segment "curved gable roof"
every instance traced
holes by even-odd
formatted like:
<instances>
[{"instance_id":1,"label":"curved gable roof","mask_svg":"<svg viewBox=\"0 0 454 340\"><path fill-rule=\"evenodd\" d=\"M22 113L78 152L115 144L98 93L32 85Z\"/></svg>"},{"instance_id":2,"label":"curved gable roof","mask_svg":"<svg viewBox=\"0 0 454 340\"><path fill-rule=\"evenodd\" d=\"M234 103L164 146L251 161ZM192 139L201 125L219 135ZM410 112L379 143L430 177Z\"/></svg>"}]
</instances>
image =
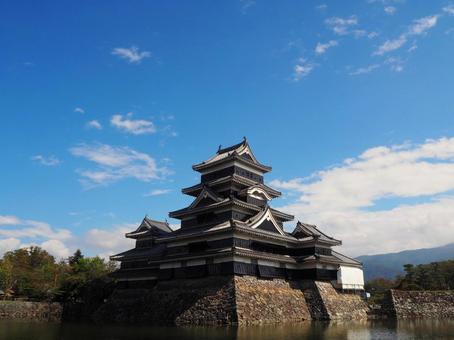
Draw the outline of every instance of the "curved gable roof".
<instances>
[{"instance_id":1,"label":"curved gable roof","mask_svg":"<svg viewBox=\"0 0 454 340\"><path fill-rule=\"evenodd\" d=\"M248 143L246 137L242 142L225 148L219 148L215 155L207 160L197 164L193 165L192 168L197 171L207 168L220 163L225 160L232 159L237 159L242 161L246 164L260 168L262 171L266 172L271 171L271 167L261 164L254 155Z\"/></svg>"},{"instance_id":2,"label":"curved gable roof","mask_svg":"<svg viewBox=\"0 0 454 340\"><path fill-rule=\"evenodd\" d=\"M315 225L304 223L298 221L296 226L291 235L299 239L302 238L307 237L311 237L338 245L342 243L340 240L335 239L320 231Z\"/></svg>"},{"instance_id":3,"label":"curved gable roof","mask_svg":"<svg viewBox=\"0 0 454 340\"><path fill-rule=\"evenodd\" d=\"M161 236L173 232L168 223L151 219L145 216L138 228L134 231L126 234L126 237L130 238L134 238L142 236L149 234L157 236Z\"/></svg>"},{"instance_id":4,"label":"curved gable roof","mask_svg":"<svg viewBox=\"0 0 454 340\"><path fill-rule=\"evenodd\" d=\"M254 229L259 229L264 226L264 222L268 226L271 224L279 234L283 235L287 235L286 234L281 227L274 217L271 209L267 205L266 209L265 209L254 216L247 221L248 222L247 226ZM269 231L271 231L268 229L264 229Z\"/></svg>"},{"instance_id":5,"label":"curved gable roof","mask_svg":"<svg viewBox=\"0 0 454 340\"><path fill-rule=\"evenodd\" d=\"M216 203L223 201L223 198L218 196L216 193L207 186L203 186L202 190L197 197L191 204L188 208L190 209L193 208L197 207L204 199L209 198L213 200Z\"/></svg>"}]
</instances>

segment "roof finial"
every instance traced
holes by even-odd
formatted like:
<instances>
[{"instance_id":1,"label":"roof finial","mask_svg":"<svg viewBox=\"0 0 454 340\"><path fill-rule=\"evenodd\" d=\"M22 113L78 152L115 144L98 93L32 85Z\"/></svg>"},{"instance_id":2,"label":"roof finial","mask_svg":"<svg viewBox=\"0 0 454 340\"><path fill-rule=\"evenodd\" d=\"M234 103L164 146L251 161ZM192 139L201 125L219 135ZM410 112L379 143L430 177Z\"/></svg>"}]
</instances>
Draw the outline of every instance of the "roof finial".
<instances>
[{"instance_id":1,"label":"roof finial","mask_svg":"<svg viewBox=\"0 0 454 340\"><path fill-rule=\"evenodd\" d=\"M218 152L222 149L222 145L220 144L218 148Z\"/></svg>"},{"instance_id":2,"label":"roof finial","mask_svg":"<svg viewBox=\"0 0 454 340\"><path fill-rule=\"evenodd\" d=\"M246 142L247 142L247 140L246 136L243 136L243 141Z\"/></svg>"}]
</instances>

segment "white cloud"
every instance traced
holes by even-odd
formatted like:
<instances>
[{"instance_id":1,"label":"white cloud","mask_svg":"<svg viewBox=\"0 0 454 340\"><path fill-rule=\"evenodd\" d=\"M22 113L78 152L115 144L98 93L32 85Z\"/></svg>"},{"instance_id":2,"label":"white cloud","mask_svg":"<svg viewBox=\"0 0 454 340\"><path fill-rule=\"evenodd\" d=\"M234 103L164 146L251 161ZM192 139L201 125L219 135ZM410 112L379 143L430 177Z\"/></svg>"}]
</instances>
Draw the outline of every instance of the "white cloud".
<instances>
[{"instance_id":1,"label":"white cloud","mask_svg":"<svg viewBox=\"0 0 454 340\"><path fill-rule=\"evenodd\" d=\"M138 224L122 224L109 229L93 228L86 233L84 242L90 247L92 247L94 253L106 258L111 255L130 249L134 246L134 241L125 237L125 234L134 230L138 227Z\"/></svg>"},{"instance_id":2,"label":"white cloud","mask_svg":"<svg viewBox=\"0 0 454 340\"><path fill-rule=\"evenodd\" d=\"M413 24L409 27L408 35L421 35L426 33L429 29L434 27L437 23L438 19L438 15L431 15L433 16L428 16L415 20L414 20Z\"/></svg>"},{"instance_id":3,"label":"white cloud","mask_svg":"<svg viewBox=\"0 0 454 340\"><path fill-rule=\"evenodd\" d=\"M357 25L358 21L357 16L353 15L347 18L335 17L333 17L329 18L325 20L325 24L332 29L335 34L338 35L347 35L351 33L350 28Z\"/></svg>"},{"instance_id":4,"label":"white cloud","mask_svg":"<svg viewBox=\"0 0 454 340\"><path fill-rule=\"evenodd\" d=\"M413 45L409 47L407 51L410 52L416 51L415 50L419 47L415 44L413 44Z\"/></svg>"},{"instance_id":5,"label":"white cloud","mask_svg":"<svg viewBox=\"0 0 454 340\"><path fill-rule=\"evenodd\" d=\"M60 160L54 156L52 155L48 157L47 157L40 155L36 155L31 157L32 160L38 162L42 165L49 166L55 166L59 164L60 164Z\"/></svg>"},{"instance_id":6,"label":"white cloud","mask_svg":"<svg viewBox=\"0 0 454 340\"><path fill-rule=\"evenodd\" d=\"M388 6L384 7L384 10L386 14L391 15L395 14L396 10L397 11L396 7L392 6Z\"/></svg>"},{"instance_id":7,"label":"white cloud","mask_svg":"<svg viewBox=\"0 0 454 340\"><path fill-rule=\"evenodd\" d=\"M389 65L391 70L395 72L399 72L403 71L405 64L405 63L401 58L397 57L391 57L386 59L385 64Z\"/></svg>"},{"instance_id":8,"label":"white cloud","mask_svg":"<svg viewBox=\"0 0 454 340\"><path fill-rule=\"evenodd\" d=\"M358 38L362 37L367 36L369 37L369 33L365 30L360 29L358 30L352 30L351 33L354 37Z\"/></svg>"},{"instance_id":9,"label":"white cloud","mask_svg":"<svg viewBox=\"0 0 454 340\"><path fill-rule=\"evenodd\" d=\"M158 196L167 194L171 192L171 189L156 189L154 190L153 190L148 193L144 194L144 196Z\"/></svg>"},{"instance_id":10,"label":"white cloud","mask_svg":"<svg viewBox=\"0 0 454 340\"><path fill-rule=\"evenodd\" d=\"M68 229L60 229L51 227L48 223L25 219L21 219L15 216L7 215L0 215L0 257L6 252L22 248L27 248L31 246L38 246L47 251L58 259L66 258L72 254L76 248L80 248L84 254L99 255L107 259L109 255L130 249L134 246L134 240L124 238L126 233L136 229L139 224L122 224L103 229L101 228L94 228L90 229L80 237L75 237Z\"/></svg>"},{"instance_id":11,"label":"white cloud","mask_svg":"<svg viewBox=\"0 0 454 340\"><path fill-rule=\"evenodd\" d=\"M389 52L394 51L402 47L407 41L409 37L414 36L418 36L426 34L428 30L434 27L437 23L439 15L434 15L430 16L427 16L413 21L412 25L410 25L405 33L401 34L398 38L390 40L385 41L372 55L383 55Z\"/></svg>"},{"instance_id":12,"label":"white cloud","mask_svg":"<svg viewBox=\"0 0 454 340\"><path fill-rule=\"evenodd\" d=\"M294 67L293 79L294 81L298 81L307 76L311 73L315 66L315 64L308 62L307 59L303 58L299 58L298 62L297 63Z\"/></svg>"},{"instance_id":13,"label":"white cloud","mask_svg":"<svg viewBox=\"0 0 454 340\"><path fill-rule=\"evenodd\" d=\"M444 7L443 8L442 10L444 10L442 11L450 15L454 15L454 5L449 5Z\"/></svg>"},{"instance_id":14,"label":"white cloud","mask_svg":"<svg viewBox=\"0 0 454 340\"><path fill-rule=\"evenodd\" d=\"M329 42L323 44L323 43L318 42L315 49L315 53L321 55L319 54L323 54L330 48L338 45L338 42L334 40L330 40Z\"/></svg>"},{"instance_id":15,"label":"white cloud","mask_svg":"<svg viewBox=\"0 0 454 340\"><path fill-rule=\"evenodd\" d=\"M4 254L6 252L14 250L19 248L21 243L21 242L19 239L15 238L7 238L5 239L0 239L0 256Z\"/></svg>"},{"instance_id":16,"label":"white cloud","mask_svg":"<svg viewBox=\"0 0 454 340\"><path fill-rule=\"evenodd\" d=\"M118 114L111 117L111 124L117 128L126 132L131 133L136 135L147 134L151 134L156 132L156 128L153 122L145 120L136 120L130 119L133 113L129 113L124 117Z\"/></svg>"},{"instance_id":17,"label":"white cloud","mask_svg":"<svg viewBox=\"0 0 454 340\"><path fill-rule=\"evenodd\" d=\"M140 63L143 59L151 57L151 52L147 51L139 51L139 47L133 46L129 48L124 48L120 47L116 48L113 49L112 54L118 56L123 59L127 60L130 63Z\"/></svg>"},{"instance_id":18,"label":"white cloud","mask_svg":"<svg viewBox=\"0 0 454 340\"><path fill-rule=\"evenodd\" d=\"M326 10L328 7L329 6L325 4L321 4L317 6L316 5L316 9L322 11Z\"/></svg>"},{"instance_id":19,"label":"white cloud","mask_svg":"<svg viewBox=\"0 0 454 340\"><path fill-rule=\"evenodd\" d=\"M373 64L366 67L362 67L355 70L349 73L349 75L355 76L358 75L366 74L370 73L377 68L381 67L380 66L379 64Z\"/></svg>"},{"instance_id":20,"label":"white cloud","mask_svg":"<svg viewBox=\"0 0 454 340\"><path fill-rule=\"evenodd\" d=\"M0 216L0 255L7 251L13 250L34 245L40 246L41 247L53 255L59 258L67 257L70 253L69 248L63 243L73 239L73 236L70 230L61 228L52 228L49 224L44 222L26 219L21 219L15 216Z\"/></svg>"},{"instance_id":21,"label":"white cloud","mask_svg":"<svg viewBox=\"0 0 454 340\"><path fill-rule=\"evenodd\" d=\"M370 31L367 35L367 36L369 39L373 39L377 37L377 36L380 34L374 31L371 32Z\"/></svg>"},{"instance_id":22,"label":"white cloud","mask_svg":"<svg viewBox=\"0 0 454 340\"><path fill-rule=\"evenodd\" d=\"M11 221L13 223L3 223L4 226L9 226L8 228L4 227L0 228L0 237L21 238L28 238L32 239L41 238L51 238L59 240L67 240L72 237L72 233L67 229L54 229L48 224L44 222L37 221L31 220L20 220L16 217L10 216L16 219Z\"/></svg>"},{"instance_id":23,"label":"white cloud","mask_svg":"<svg viewBox=\"0 0 454 340\"><path fill-rule=\"evenodd\" d=\"M147 154L136 151L128 147L115 147L104 144L95 144L91 145L81 144L70 149L70 152L75 156L84 158L96 164L97 168L90 170L85 170L79 171L82 177L81 181L88 189L100 185L105 185L112 182L127 178L134 178L141 181L147 182L152 180L161 178L170 172L166 167L158 167L154 158Z\"/></svg>"},{"instance_id":24,"label":"white cloud","mask_svg":"<svg viewBox=\"0 0 454 340\"><path fill-rule=\"evenodd\" d=\"M351 255L397 251L404 249L437 246L454 241L454 160L454 138L441 138L437 140L429 140L419 145L407 144L395 146L382 146L369 149L357 157L346 160L340 165L314 173L308 178L298 178L288 181L272 181L273 186L299 194L299 199L283 208L308 222L318 224L329 233L344 240L344 247ZM394 203L391 209L381 203L384 199Z\"/></svg>"},{"instance_id":25,"label":"white cloud","mask_svg":"<svg viewBox=\"0 0 454 340\"><path fill-rule=\"evenodd\" d=\"M54 239L53 239L40 243L40 247L44 249L52 255L58 258L66 258L70 256L72 252L71 251L62 241Z\"/></svg>"},{"instance_id":26,"label":"white cloud","mask_svg":"<svg viewBox=\"0 0 454 340\"><path fill-rule=\"evenodd\" d=\"M85 110L83 108L77 107L74 109L74 112L83 114L84 112L85 114Z\"/></svg>"},{"instance_id":27,"label":"white cloud","mask_svg":"<svg viewBox=\"0 0 454 340\"><path fill-rule=\"evenodd\" d=\"M374 55L384 55L384 54L398 49L404 45L407 41L406 35L402 35L396 39L390 40L385 41L373 54Z\"/></svg>"},{"instance_id":28,"label":"white cloud","mask_svg":"<svg viewBox=\"0 0 454 340\"><path fill-rule=\"evenodd\" d=\"M0 215L0 226L3 225L17 225L21 223L19 219L18 218L14 216L10 216Z\"/></svg>"},{"instance_id":29,"label":"white cloud","mask_svg":"<svg viewBox=\"0 0 454 340\"><path fill-rule=\"evenodd\" d=\"M92 120L86 123L86 127L90 129L94 129L101 130L102 128L101 122L100 124L98 120Z\"/></svg>"}]
</instances>

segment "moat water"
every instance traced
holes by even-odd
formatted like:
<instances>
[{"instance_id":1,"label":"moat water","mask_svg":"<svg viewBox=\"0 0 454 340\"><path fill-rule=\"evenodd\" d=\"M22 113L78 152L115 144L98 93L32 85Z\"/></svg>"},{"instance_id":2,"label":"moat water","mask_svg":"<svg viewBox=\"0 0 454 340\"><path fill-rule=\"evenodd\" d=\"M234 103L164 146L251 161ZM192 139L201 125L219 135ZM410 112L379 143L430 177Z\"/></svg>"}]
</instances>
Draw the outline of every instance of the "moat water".
<instances>
[{"instance_id":1,"label":"moat water","mask_svg":"<svg viewBox=\"0 0 454 340\"><path fill-rule=\"evenodd\" d=\"M102 325L67 323L58 324L50 323L41 323L10 321L0 321L0 340L139 340L172 339L180 340L191 339L212 339L216 340L227 339L277 340L288 339L372 339L454 339L454 320L406 320L404 321L379 321L334 323L312 322L290 325L242 327L161 327Z\"/></svg>"}]
</instances>

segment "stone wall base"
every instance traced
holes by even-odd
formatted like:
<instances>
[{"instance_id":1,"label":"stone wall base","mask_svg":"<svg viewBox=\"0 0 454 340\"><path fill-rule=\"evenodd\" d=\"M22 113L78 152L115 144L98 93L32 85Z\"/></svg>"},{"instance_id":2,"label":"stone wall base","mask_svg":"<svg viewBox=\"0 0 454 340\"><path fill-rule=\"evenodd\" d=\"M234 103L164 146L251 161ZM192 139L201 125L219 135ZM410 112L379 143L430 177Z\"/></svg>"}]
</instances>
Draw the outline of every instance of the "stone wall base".
<instances>
[{"instance_id":1,"label":"stone wall base","mask_svg":"<svg viewBox=\"0 0 454 340\"><path fill-rule=\"evenodd\" d=\"M94 316L94 320L100 322L110 322L160 324L173 324L182 325L186 324L199 325L232 324L237 323L234 298L234 283L233 276L216 276L200 279L184 279L158 282L149 288L127 289L116 289L106 303L97 310Z\"/></svg>"},{"instance_id":2,"label":"stone wall base","mask_svg":"<svg viewBox=\"0 0 454 340\"><path fill-rule=\"evenodd\" d=\"M37 302L23 301L0 301L0 319L32 320L33 321L48 321L57 322L61 320L62 310L62 306L58 303Z\"/></svg>"},{"instance_id":3,"label":"stone wall base","mask_svg":"<svg viewBox=\"0 0 454 340\"><path fill-rule=\"evenodd\" d=\"M366 318L367 305L356 295L338 293L329 282L299 281L289 281L282 279L264 279L251 276L227 275L193 279L181 279L151 283L149 287L121 289L117 289L103 306L93 315L96 322L120 322L156 324L199 325L262 324L293 322L298 322L316 319L330 320Z\"/></svg>"},{"instance_id":4,"label":"stone wall base","mask_svg":"<svg viewBox=\"0 0 454 340\"><path fill-rule=\"evenodd\" d=\"M393 318L405 319L408 318L434 318L441 319L454 318L454 291L412 291L390 290L385 296L382 307L382 312L387 316Z\"/></svg>"},{"instance_id":5,"label":"stone wall base","mask_svg":"<svg viewBox=\"0 0 454 340\"><path fill-rule=\"evenodd\" d=\"M366 302L358 295L350 293L342 293L336 290L330 282L305 280L301 282L302 291L303 290L310 309L312 318L315 320L367 320L369 308Z\"/></svg>"},{"instance_id":6,"label":"stone wall base","mask_svg":"<svg viewBox=\"0 0 454 340\"><path fill-rule=\"evenodd\" d=\"M310 314L304 295L297 282L280 279L266 280L250 276L235 276L236 311L239 324L257 324L270 323L299 322L307 320L312 320Z\"/></svg>"}]
</instances>

